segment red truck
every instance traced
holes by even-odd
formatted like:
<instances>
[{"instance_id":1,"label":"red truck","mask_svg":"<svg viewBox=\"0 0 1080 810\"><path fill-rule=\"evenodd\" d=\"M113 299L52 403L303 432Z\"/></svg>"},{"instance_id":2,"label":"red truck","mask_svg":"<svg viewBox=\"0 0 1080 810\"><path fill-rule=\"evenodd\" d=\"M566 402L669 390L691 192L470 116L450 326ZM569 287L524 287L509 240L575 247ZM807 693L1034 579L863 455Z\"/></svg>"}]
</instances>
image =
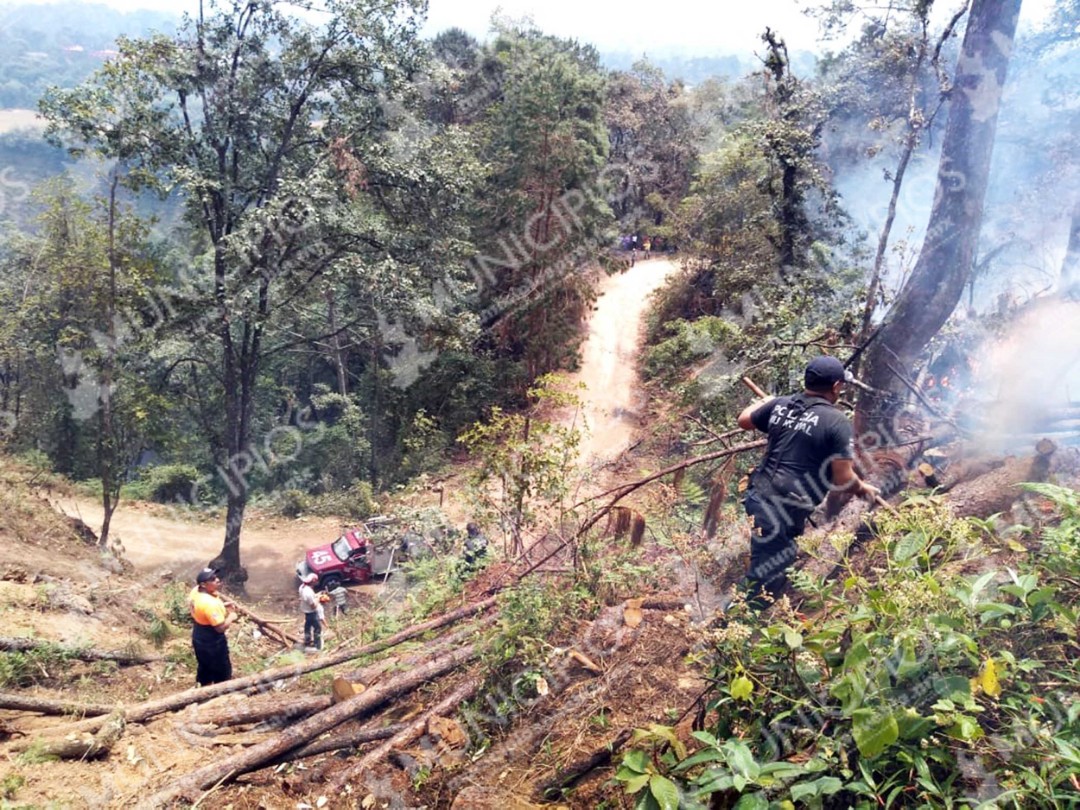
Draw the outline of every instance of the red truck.
<instances>
[{"instance_id":1,"label":"red truck","mask_svg":"<svg viewBox=\"0 0 1080 810\"><path fill-rule=\"evenodd\" d=\"M316 588L329 591L344 582L365 583L372 578L371 558L373 549L365 527L348 530L333 542L306 550L305 559L296 564L297 577L302 577L312 571L320 577Z\"/></svg>"}]
</instances>

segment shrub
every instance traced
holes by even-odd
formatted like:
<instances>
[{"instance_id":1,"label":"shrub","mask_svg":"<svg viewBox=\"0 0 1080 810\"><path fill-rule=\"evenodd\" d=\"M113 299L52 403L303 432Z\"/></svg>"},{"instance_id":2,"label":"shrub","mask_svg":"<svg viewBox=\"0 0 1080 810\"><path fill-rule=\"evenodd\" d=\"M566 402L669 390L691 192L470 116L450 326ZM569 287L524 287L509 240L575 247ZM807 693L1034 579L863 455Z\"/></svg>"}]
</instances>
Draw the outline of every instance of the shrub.
<instances>
[{"instance_id":1,"label":"shrub","mask_svg":"<svg viewBox=\"0 0 1080 810\"><path fill-rule=\"evenodd\" d=\"M197 468L189 464L168 464L145 469L140 473L139 491L143 492L146 499L159 503L188 502L197 482L201 476Z\"/></svg>"},{"instance_id":2,"label":"shrub","mask_svg":"<svg viewBox=\"0 0 1080 810\"><path fill-rule=\"evenodd\" d=\"M306 493L298 489L286 489L277 498L277 509L282 515L293 518L298 517L312 510L313 499Z\"/></svg>"}]
</instances>

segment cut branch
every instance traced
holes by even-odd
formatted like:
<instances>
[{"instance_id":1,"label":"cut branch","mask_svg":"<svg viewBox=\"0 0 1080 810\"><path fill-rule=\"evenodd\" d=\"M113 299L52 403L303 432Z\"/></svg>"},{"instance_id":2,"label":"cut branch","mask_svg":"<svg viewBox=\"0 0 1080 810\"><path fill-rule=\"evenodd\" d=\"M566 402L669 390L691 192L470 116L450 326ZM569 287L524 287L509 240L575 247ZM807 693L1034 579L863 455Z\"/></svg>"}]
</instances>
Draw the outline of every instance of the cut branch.
<instances>
[{"instance_id":1,"label":"cut branch","mask_svg":"<svg viewBox=\"0 0 1080 810\"><path fill-rule=\"evenodd\" d=\"M109 714L115 710L116 706L101 704L87 704L20 695L9 693L0 693L0 709L4 709L31 712L48 715L75 715L85 717Z\"/></svg>"}]
</instances>

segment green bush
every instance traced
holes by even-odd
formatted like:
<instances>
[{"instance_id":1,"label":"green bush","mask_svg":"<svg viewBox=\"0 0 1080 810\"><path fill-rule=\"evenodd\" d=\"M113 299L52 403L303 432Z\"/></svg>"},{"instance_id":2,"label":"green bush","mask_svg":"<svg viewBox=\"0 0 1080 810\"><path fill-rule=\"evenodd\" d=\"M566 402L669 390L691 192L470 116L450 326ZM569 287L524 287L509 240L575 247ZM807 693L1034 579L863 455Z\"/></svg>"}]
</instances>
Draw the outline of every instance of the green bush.
<instances>
[{"instance_id":1,"label":"green bush","mask_svg":"<svg viewBox=\"0 0 1080 810\"><path fill-rule=\"evenodd\" d=\"M707 704L710 728L692 733L698 750L684 753L664 744L672 730L656 726L638 733L616 776L642 807L679 795L716 806L772 810L794 807L941 807L1052 808L1074 806L1080 771L1080 678L1075 667L1080 609L1080 506L1075 492L1045 484L1030 488L1059 506L1060 520L1032 528L1043 545L1033 553L987 521L956 519L939 499L912 496L897 514L880 513L876 519L880 534L867 548L873 560L824 583L798 571L791 576L807 599L799 614L783 599L767 612L754 614L737 601L712 636L714 693Z\"/></svg>"},{"instance_id":2,"label":"green bush","mask_svg":"<svg viewBox=\"0 0 1080 810\"><path fill-rule=\"evenodd\" d=\"M296 489L286 489L277 496L277 510L284 516L295 518L311 511L313 504L313 498L303 491Z\"/></svg>"},{"instance_id":3,"label":"green bush","mask_svg":"<svg viewBox=\"0 0 1080 810\"><path fill-rule=\"evenodd\" d=\"M371 484L366 481L356 481L348 489L337 492L326 493L315 498L310 509L310 513L321 516L337 516L360 520L370 517L378 512L379 506L375 499Z\"/></svg>"},{"instance_id":4,"label":"green bush","mask_svg":"<svg viewBox=\"0 0 1080 810\"><path fill-rule=\"evenodd\" d=\"M188 502L201 475L195 466L188 464L168 464L143 469L137 481L130 485L129 491L134 498L161 503Z\"/></svg>"}]
</instances>

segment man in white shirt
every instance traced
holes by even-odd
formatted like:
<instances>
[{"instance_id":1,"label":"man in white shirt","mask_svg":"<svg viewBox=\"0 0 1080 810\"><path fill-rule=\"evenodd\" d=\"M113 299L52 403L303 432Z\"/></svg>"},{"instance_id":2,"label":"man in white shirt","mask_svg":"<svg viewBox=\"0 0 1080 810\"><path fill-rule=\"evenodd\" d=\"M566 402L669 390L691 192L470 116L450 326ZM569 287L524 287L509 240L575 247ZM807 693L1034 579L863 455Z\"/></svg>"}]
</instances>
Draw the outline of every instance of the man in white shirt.
<instances>
[{"instance_id":1,"label":"man in white shirt","mask_svg":"<svg viewBox=\"0 0 1080 810\"><path fill-rule=\"evenodd\" d=\"M318 575L314 573L309 573L301 579L301 584L298 591L300 600L301 609L304 615L304 639L305 647L313 647L321 650L321 630L326 624L323 606L314 590L313 585L318 582Z\"/></svg>"}]
</instances>

